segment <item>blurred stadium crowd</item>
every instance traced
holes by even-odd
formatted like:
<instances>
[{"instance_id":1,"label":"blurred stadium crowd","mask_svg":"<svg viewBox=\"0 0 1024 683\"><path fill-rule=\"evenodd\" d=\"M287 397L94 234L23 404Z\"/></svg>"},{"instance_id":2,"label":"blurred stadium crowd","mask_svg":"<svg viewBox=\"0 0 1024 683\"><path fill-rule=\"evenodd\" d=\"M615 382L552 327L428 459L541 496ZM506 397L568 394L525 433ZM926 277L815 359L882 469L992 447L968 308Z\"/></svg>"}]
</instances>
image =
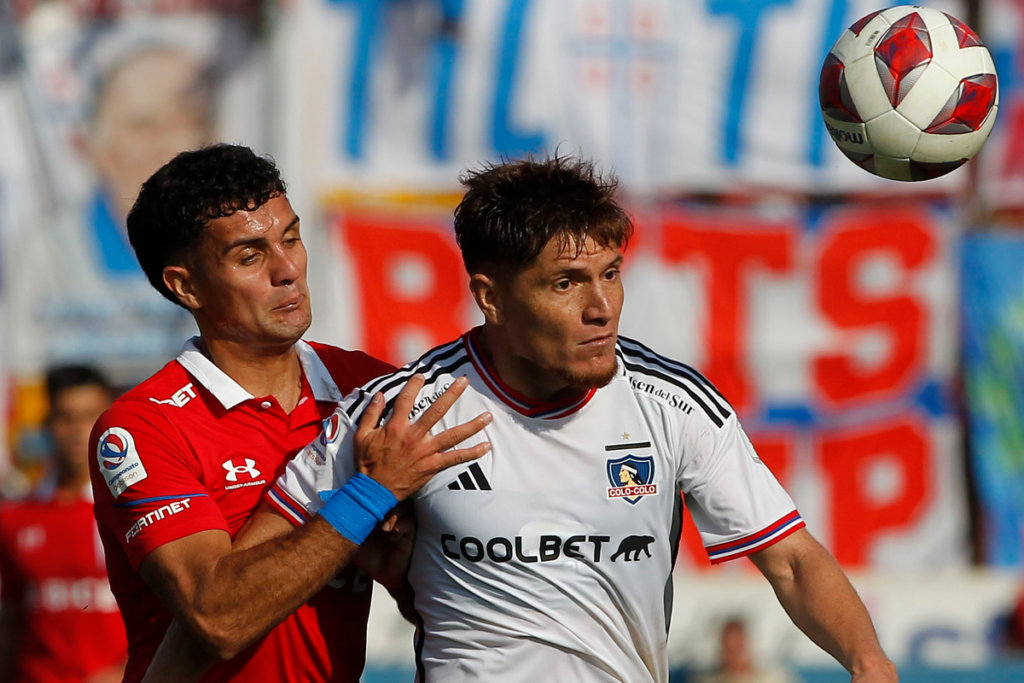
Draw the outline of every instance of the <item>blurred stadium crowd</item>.
<instances>
[{"instance_id":1,"label":"blurred stadium crowd","mask_svg":"<svg viewBox=\"0 0 1024 683\"><path fill-rule=\"evenodd\" d=\"M476 320L450 227L460 170L488 160L554 151L578 151L619 174L638 229L624 271L627 300L622 332L704 371L736 407L760 454L791 493L811 529L847 569L870 609L883 644L909 680L1005 680L1024 645L1024 605L1018 605L1024 560L1024 129L1024 5L1018 0L954 0L932 3L974 25L996 60L1002 90L997 128L979 158L945 178L910 185L879 180L851 164L831 145L817 110L817 73L825 53L845 26L878 6L871 0L284 0L14 0L0 4L0 494L5 501L54 501L75 488L73 422L173 359L194 330L192 319L149 288L128 243L123 223L141 182L177 152L219 140L244 143L277 159L304 227L316 315L308 338L356 348L398 365L457 335ZM712 570L689 520L678 557L671 662L680 672L713 670L720 650L725 661L794 668L806 681L835 680L834 664L789 624L765 583L742 566ZM385 604L373 605L366 681L410 680L411 628ZM44 540L9 514L0 518L1 623L26 615L15 603L27 599L6 559ZM104 605L93 561L88 588L58 587L31 598L32 609L76 610L77 599ZM94 392L73 409L60 402L64 387ZM701 678L705 681L785 681L768 678ZM116 657L93 669L116 675Z\"/></svg>"}]
</instances>

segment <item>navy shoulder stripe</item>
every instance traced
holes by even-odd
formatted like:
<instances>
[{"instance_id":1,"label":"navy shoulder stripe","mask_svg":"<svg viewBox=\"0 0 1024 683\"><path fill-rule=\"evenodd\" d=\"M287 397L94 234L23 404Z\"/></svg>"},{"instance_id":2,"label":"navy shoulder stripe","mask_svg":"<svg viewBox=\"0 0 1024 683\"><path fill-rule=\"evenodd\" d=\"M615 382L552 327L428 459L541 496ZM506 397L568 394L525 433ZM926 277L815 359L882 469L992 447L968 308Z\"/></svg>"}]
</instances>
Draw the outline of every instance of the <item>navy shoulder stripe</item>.
<instances>
[{"instance_id":1,"label":"navy shoulder stripe","mask_svg":"<svg viewBox=\"0 0 1024 683\"><path fill-rule=\"evenodd\" d=\"M632 357L646 365L655 367L686 381L702 392L707 399L725 419L731 415L727 401L717 390L712 383L694 368L656 353L644 345L632 339L620 337L621 347L625 354Z\"/></svg>"},{"instance_id":2,"label":"navy shoulder stripe","mask_svg":"<svg viewBox=\"0 0 1024 683\"><path fill-rule=\"evenodd\" d=\"M646 366L634 361L633 357L620 353L619 358L625 368L631 372L655 378L668 383L680 389L687 394L694 403L701 408L711 421L719 427L725 426L723 418L729 415L721 416L706 403L700 392L694 390L690 385L679 378L668 374L658 369Z\"/></svg>"},{"instance_id":3,"label":"navy shoulder stripe","mask_svg":"<svg viewBox=\"0 0 1024 683\"><path fill-rule=\"evenodd\" d=\"M372 390L363 390L358 400L347 409L347 413L354 423L358 422L374 394L379 391L383 394L386 402L382 420L386 420L390 415L399 394L411 377L417 373L424 374L424 390L436 383L441 376L453 372L461 366L471 362L466 352L459 354L462 349L461 341L454 349L450 349L438 354L428 362L426 357L385 378L385 382Z\"/></svg>"},{"instance_id":4,"label":"navy shoulder stripe","mask_svg":"<svg viewBox=\"0 0 1024 683\"><path fill-rule=\"evenodd\" d=\"M425 378L424 389L436 384L440 376L452 373L461 366L471 362L467 354L444 366L433 368L431 372ZM392 412L396 401L401 392L400 388L386 403L383 415L384 419L388 418Z\"/></svg>"},{"instance_id":5,"label":"navy shoulder stripe","mask_svg":"<svg viewBox=\"0 0 1024 683\"><path fill-rule=\"evenodd\" d=\"M432 349L416 360L399 369L395 372L375 379L360 389L358 398L345 410L351 419L357 412L361 414L374 394L379 391L385 395L396 387L402 386L416 373L423 372L429 367L445 360L458 353L463 347L461 339L438 346Z\"/></svg>"}]
</instances>

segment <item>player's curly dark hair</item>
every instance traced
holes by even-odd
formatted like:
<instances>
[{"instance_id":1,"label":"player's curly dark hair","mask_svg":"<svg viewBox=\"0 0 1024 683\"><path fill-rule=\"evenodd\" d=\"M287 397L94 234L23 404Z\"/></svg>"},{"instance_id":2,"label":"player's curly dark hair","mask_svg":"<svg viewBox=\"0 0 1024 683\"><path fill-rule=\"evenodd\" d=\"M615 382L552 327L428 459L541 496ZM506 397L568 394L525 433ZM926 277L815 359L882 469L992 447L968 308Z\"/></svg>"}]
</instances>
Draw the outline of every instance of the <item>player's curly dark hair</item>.
<instances>
[{"instance_id":1,"label":"player's curly dark hair","mask_svg":"<svg viewBox=\"0 0 1024 683\"><path fill-rule=\"evenodd\" d=\"M600 245L625 248L634 230L631 218L615 199L618 182L613 174L599 172L592 161L557 153L541 160L530 158L498 164L489 164L479 170L466 171L459 179L467 191L455 211L454 227L466 269L471 274L496 267L505 273L515 273L536 258L552 238L560 239L563 248L582 250L588 237Z\"/></svg>"},{"instance_id":2,"label":"player's curly dark hair","mask_svg":"<svg viewBox=\"0 0 1024 683\"><path fill-rule=\"evenodd\" d=\"M162 274L165 266L185 263L193 248L198 244L209 221L230 215L240 210L253 211L274 197L285 194L286 186L273 160L258 155L249 148L241 145L215 144L201 149L178 154L145 182L127 218L128 235L137 258L150 283L166 298L176 304L183 305L164 284Z\"/></svg>"}]
</instances>

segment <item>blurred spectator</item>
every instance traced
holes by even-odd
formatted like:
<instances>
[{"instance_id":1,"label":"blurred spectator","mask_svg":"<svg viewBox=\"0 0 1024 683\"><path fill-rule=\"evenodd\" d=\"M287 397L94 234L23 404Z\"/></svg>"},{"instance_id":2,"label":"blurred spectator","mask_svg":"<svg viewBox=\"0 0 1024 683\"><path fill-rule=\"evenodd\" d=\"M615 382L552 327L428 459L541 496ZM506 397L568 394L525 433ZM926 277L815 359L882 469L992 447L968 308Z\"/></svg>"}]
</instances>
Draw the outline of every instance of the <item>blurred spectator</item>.
<instances>
[{"instance_id":1,"label":"blurred spectator","mask_svg":"<svg viewBox=\"0 0 1024 683\"><path fill-rule=\"evenodd\" d=\"M111 403L114 395L105 378L91 367L67 366L50 370L45 379L50 408L46 426L53 442L51 474L27 501L0 504L0 683L115 683L121 680L126 654L126 636L108 581L103 552L94 518L88 467L88 440L93 423Z\"/></svg>"},{"instance_id":2,"label":"blurred spectator","mask_svg":"<svg viewBox=\"0 0 1024 683\"><path fill-rule=\"evenodd\" d=\"M719 664L713 672L697 675L694 679L694 683L798 683L798 679L782 669L769 669L758 667L751 652L745 621L733 617L724 623L720 637Z\"/></svg>"},{"instance_id":3,"label":"blurred spectator","mask_svg":"<svg viewBox=\"0 0 1024 683\"><path fill-rule=\"evenodd\" d=\"M1015 656L1024 656L1024 592L1022 592L1014 606L1013 611L998 620L999 626L997 632L1002 635L1002 644L1007 654Z\"/></svg>"}]
</instances>

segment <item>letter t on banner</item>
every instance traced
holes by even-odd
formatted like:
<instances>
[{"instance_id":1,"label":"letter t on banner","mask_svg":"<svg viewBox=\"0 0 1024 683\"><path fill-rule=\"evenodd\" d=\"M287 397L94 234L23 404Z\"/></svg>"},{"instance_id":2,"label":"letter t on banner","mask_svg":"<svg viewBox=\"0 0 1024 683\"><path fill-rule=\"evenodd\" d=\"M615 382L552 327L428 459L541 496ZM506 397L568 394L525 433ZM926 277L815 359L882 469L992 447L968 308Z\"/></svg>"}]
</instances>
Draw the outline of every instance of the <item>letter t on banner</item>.
<instances>
[{"instance_id":1,"label":"letter t on banner","mask_svg":"<svg viewBox=\"0 0 1024 683\"><path fill-rule=\"evenodd\" d=\"M344 215L340 223L345 244L349 248L358 276L359 300L365 352L397 364L405 363L431 347L457 338L466 328L465 310L469 298L467 277L458 251L446 224L388 219L370 215Z\"/></svg>"}]
</instances>

